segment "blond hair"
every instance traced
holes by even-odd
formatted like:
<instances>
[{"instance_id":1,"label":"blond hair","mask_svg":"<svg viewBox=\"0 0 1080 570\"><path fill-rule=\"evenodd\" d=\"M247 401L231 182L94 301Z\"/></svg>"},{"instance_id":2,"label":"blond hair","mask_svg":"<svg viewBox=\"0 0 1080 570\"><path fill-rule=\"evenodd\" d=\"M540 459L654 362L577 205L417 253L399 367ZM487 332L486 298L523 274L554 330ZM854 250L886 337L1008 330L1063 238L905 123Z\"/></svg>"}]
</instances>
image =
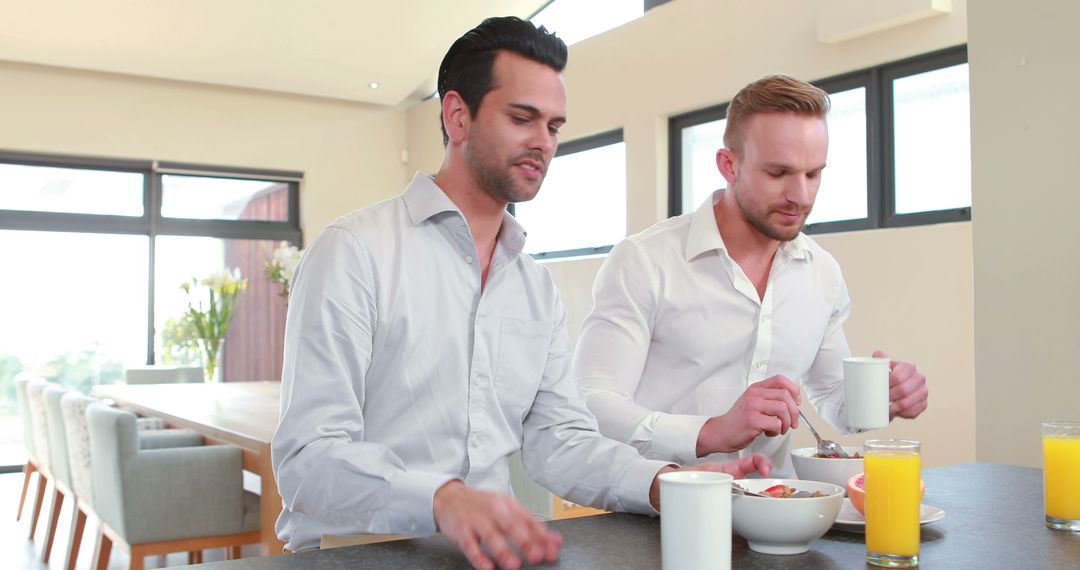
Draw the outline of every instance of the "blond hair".
<instances>
[{"instance_id":1,"label":"blond hair","mask_svg":"<svg viewBox=\"0 0 1080 570\"><path fill-rule=\"evenodd\" d=\"M727 109L727 121L723 140L726 148L738 152L742 143L743 129L747 120L755 114L774 112L787 112L824 118L830 109L830 100L828 94L822 89L790 76L777 74L766 76L746 86L735 95Z\"/></svg>"}]
</instances>

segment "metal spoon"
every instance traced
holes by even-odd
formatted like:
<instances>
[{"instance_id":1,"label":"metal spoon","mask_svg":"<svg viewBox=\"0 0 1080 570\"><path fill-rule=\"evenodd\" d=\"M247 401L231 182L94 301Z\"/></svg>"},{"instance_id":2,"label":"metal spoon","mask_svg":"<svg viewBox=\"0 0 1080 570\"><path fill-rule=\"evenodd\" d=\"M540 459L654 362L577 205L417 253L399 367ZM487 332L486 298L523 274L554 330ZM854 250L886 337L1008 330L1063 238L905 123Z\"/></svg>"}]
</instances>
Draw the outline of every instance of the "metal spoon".
<instances>
[{"instance_id":1,"label":"metal spoon","mask_svg":"<svg viewBox=\"0 0 1080 570\"><path fill-rule=\"evenodd\" d=\"M849 454L836 442L829 440L823 440L815 429L800 409L800 416L815 437L818 443L818 453L829 456L835 454L842 458L850 458Z\"/></svg>"},{"instance_id":2,"label":"metal spoon","mask_svg":"<svg viewBox=\"0 0 1080 570\"><path fill-rule=\"evenodd\" d=\"M742 487L737 484L733 484L731 488L733 493L736 494L759 497L764 497L768 498L769 496L767 495L751 491Z\"/></svg>"}]
</instances>

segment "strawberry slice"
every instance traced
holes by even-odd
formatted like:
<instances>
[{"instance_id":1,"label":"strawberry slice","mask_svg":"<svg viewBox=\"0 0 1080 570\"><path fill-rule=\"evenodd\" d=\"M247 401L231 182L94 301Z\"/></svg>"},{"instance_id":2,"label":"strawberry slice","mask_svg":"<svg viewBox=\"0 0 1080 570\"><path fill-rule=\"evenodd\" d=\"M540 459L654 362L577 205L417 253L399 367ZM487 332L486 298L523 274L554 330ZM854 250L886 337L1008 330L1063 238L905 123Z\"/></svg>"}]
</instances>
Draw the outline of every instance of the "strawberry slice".
<instances>
[{"instance_id":1,"label":"strawberry slice","mask_svg":"<svg viewBox=\"0 0 1080 570\"><path fill-rule=\"evenodd\" d=\"M763 494L765 494L775 498L782 498L785 494L786 490L786 486L782 484L779 484L768 488L763 491Z\"/></svg>"}]
</instances>

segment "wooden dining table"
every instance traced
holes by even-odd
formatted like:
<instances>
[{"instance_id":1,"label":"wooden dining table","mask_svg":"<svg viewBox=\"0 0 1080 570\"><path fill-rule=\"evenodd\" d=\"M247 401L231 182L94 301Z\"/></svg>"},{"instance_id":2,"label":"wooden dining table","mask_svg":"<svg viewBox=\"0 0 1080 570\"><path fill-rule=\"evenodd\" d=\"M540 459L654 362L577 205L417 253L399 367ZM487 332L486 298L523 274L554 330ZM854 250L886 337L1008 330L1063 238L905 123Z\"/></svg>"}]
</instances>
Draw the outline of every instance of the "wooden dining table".
<instances>
[{"instance_id":1,"label":"wooden dining table","mask_svg":"<svg viewBox=\"0 0 1080 570\"><path fill-rule=\"evenodd\" d=\"M272 381L253 382L195 383L190 384L100 385L93 390L96 396L113 401L117 407L142 415L163 418L172 427L187 429L203 435L208 444L232 444L242 449L243 468L260 478L260 517L261 551L263 555L281 554L284 544L276 537L275 524L282 509L282 502L273 473L271 461L271 441L279 421L280 382Z\"/></svg>"}]
</instances>

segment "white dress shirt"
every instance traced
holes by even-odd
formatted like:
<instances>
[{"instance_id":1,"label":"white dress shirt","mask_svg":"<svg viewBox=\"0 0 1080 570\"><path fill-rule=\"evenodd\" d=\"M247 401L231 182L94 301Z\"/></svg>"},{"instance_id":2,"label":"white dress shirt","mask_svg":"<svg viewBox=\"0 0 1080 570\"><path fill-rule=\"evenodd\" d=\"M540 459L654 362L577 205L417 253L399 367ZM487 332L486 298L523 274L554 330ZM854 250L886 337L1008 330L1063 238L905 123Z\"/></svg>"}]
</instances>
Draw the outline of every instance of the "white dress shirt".
<instances>
[{"instance_id":1,"label":"white dress shirt","mask_svg":"<svg viewBox=\"0 0 1080 570\"><path fill-rule=\"evenodd\" d=\"M637 447L647 457L692 464L708 461L726 461L758 451L770 457L777 477L791 475L790 435L770 438L760 435L749 447L737 453L696 457L696 443L701 427L709 417L725 414L749 385L780 373L801 384L818 411L834 426L846 425L842 381L842 359L850 354L842 328L851 303L837 262L805 234L781 245L774 257L763 299L738 264L729 255L716 225L712 206L720 191L694 212L666 220L616 245L605 261L594 284L594 307L583 324L572 369L604 434Z\"/></svg>"},{"instance_id":2,"label":"white dress shirt","mask_svg":"<svg viewBox=\"0 0 1080 570\"><path fill-rule=\"evenodd\" d=\"M550 274L522 252L526 233L511 215L505 215L484 289L471 230L462 214L429 176L417 174L403 195L340 218L312 242L300 262L290 297L285 340L280 424L272 443L274 469L284 506L276 530L291 551L317 547L322 534L377 533L423 535L436 531L432 510L433 495L440 486L455 478L474 488L511 493L508 457L520 449L526 469L540 484L573 501L610 510L653 513L647 495L655 474L666 463L646 460L631 447L601 436L569 371L571 349L566 331L564 308Z\"/></svg>"}]
</instances>

